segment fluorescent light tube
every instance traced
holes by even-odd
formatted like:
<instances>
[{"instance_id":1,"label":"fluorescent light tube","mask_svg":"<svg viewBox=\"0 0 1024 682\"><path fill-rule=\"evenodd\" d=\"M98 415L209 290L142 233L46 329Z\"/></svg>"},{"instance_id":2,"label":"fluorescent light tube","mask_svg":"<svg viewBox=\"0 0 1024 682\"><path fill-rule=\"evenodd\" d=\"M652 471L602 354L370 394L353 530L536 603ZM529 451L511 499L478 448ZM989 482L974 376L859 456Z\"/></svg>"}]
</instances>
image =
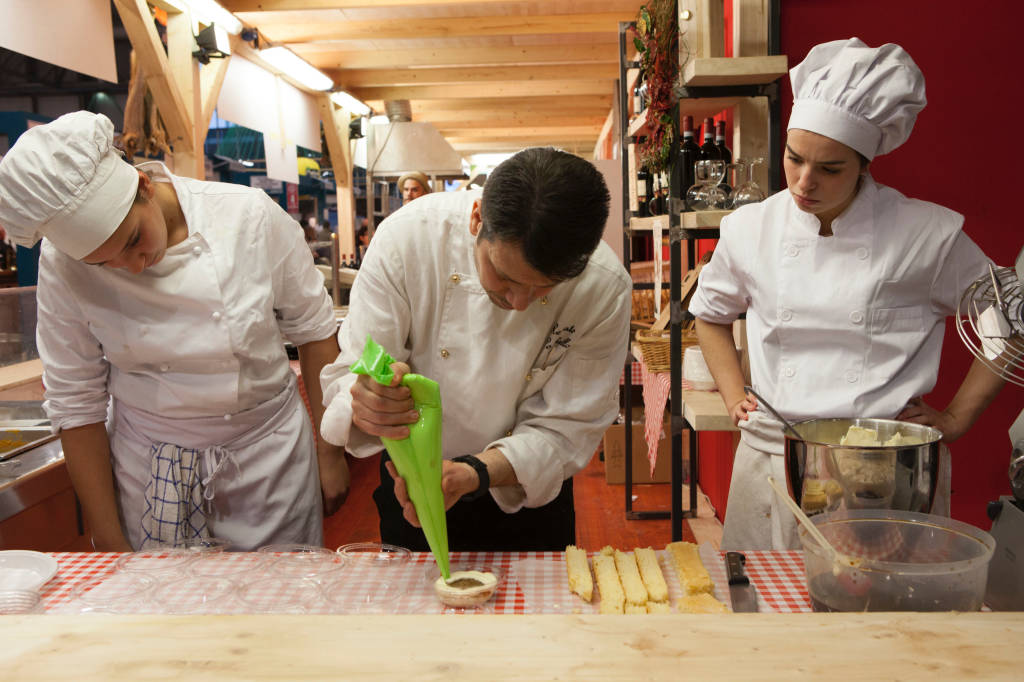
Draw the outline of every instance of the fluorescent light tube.
<instances>
[{"instance_id":1,"label":"fluorescent light tube","mask_svg":"<svg viewBox=\"0 0 1024 682\"><path fill-rule=\"evenodd\" d=\"M287 48L283 47L273 47L259 51L259 57L286 75L314 90L328 90L334 86L333 80Z\"/></svg>"},{"instance_id":2,"label":"fluorescent light tube","mask_svg":"<svg viewBox=\"0 0 1024 682\"><path fill-rule=\"evenodd\" d=\"M370 107L360 100L345 91L338 91L331 93L330 97L333 102L350 112L360 116L366 116L372 111Z\"/></svg>"}]
</instances>

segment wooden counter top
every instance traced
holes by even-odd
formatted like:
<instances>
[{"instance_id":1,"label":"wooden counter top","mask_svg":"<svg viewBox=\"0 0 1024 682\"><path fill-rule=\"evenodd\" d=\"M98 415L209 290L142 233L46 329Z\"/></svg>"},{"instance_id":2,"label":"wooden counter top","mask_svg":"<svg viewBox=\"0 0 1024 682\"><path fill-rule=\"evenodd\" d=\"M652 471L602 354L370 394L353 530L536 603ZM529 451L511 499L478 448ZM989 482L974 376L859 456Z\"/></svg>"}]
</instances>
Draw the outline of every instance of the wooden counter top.
<instances>
[{"instance_id":1,"label":"wooden counter top","mask_svg":"<svg viewBox=\"0 0 1024 682\"><path fill-rule=\"evenodd\" d=\"M0 666L6 679L22 681L59 679L112 680L176 679L199 680L297 680L386 678L423 680L668 679L832 680L849 678L919 680L1019 679L1019 653L1024 642L1024 613L759 614L612 616L170 616L45 615L0 617Z\"/></svg>"},{"instance_id":2,"label":"wooden counter top","mask_svg":"<svg viewBox=\"0 0 1024 682\"><path fill-rule=\"evenodd\" d=\"M688 391L684 390L682 394L683 400L683 415L693 428L697 431L738 431L737 427L733 423L720 394L716 391Z\"/></svg>"},{"instance_id":3,"label":"wooden counter top","mask_svg":"<svg viewBox=\"0 0 1024 682\"><path fill-rule=\"evenodd\" d=\"M3 367L0 367L0 391L41 380L43 369L41 359L36 359Z\"/></svg>"}]
</instances>

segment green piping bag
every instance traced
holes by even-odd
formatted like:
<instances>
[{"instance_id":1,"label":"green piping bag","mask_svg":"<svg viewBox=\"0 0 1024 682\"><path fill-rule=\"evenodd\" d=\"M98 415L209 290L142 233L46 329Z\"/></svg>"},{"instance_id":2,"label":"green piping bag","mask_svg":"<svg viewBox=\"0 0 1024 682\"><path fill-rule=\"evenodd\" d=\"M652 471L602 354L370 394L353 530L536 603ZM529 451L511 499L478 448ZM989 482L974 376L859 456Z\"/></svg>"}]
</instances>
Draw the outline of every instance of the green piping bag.
<instances>
[{"instance_id":1,"label":"green piping bag","mask_svg":"<svg viewBox=\"0 0 1024 682\"><path fill-rule=\"evenodd\" d=\"M419 417L417 422L409 425L410 436L401 440L381 438L399 475L405 480L409 495L442 576L448 581L450 575L446 513L441 485L442 463L442 410L439 386L437 382L421 375L405 374L400 384L409 388ZM395 375L390 366L396 361L368 335L362 357L350 368L353 373L368 375L380 384L390 385Z\"/></svg>"}]
</instances>

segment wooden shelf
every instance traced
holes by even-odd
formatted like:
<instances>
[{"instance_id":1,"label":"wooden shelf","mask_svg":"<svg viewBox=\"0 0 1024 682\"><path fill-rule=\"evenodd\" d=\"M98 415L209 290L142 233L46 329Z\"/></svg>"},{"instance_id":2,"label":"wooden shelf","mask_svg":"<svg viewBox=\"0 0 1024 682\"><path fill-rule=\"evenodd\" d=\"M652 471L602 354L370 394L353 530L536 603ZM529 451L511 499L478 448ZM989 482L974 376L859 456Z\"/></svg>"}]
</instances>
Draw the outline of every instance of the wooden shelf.
<instances>
[{"instance_id":1,"label":"wooden shelf","mask_svg":"<svg viewBox=\"0 0 1024 682\"><path fill-rule=\"evenodd\" d=\"M692 58L685 66L683 76L683 84L690 87L741 85L757 85L773 82L786 74L788 70L788 58L784 55L772 56L707 58Z\"/></svg>"},{"instance_id":2,"label":"wooden shelf","mask_svg":"<svg viewBox=\"0 0 1024 682\"><path fill-rule=\"evenodd\" d=\"M646 108L635 117L630 123L627 130L627 135L631 137L644 136L650 131L647 125L647 110Z\"/></svg>"},{"instance_id":3,"label":"wooden shelf","mask_svg":"<svg viewBox=\"0 0 1024 682\"><path fill-rule=\"evenodd\" d=\"M719 227L722 219L732 213L732 210L707 210L703 211L689 211L680 213L680 226L686 229L713 228Z\"/></svg>"},{"instance_id":4,"label":"wooden shelf","mask_svg":"<svg viewBox=\"0 0 1024 682\"><path fill-rule=\"evenodd\" d=\"M660 222L662 231L667 233L670 224L668 215L657 215L659 216L641 217L630 217L629 228L632 231L651 231L655 229L655 224Z\"/></svg>"}]
</instances>

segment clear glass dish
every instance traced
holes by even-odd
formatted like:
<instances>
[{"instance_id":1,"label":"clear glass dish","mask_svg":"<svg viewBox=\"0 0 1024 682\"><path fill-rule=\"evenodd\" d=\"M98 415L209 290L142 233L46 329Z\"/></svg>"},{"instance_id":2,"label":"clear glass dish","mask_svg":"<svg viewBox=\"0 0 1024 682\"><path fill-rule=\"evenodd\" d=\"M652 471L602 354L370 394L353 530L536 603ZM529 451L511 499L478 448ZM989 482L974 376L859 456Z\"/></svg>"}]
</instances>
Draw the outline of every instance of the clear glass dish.
<instances>
[{"instance_id":1,"label":"clear glass dish","mask_svg":"<svg viewBox=\"0 0 1024 682\"><path fill-rule=\"evenodd\" d=\"M0 615L35 614L43 613L44 610L39 593L31 590L5 590L0 592Z\"/></svg>"},{"instance_id":2,"label":"clear glass dish","mask_svg":"<svg viewBox=\"0 0 1024 682\"><path fill-rule=\"evenodd\" d=\"M327 548L308 545L271 545L259 548L258 552L271 558L267 571L276 575L288 578L303 578L321 581L331 579L344 567L345 559L338 553Z\"/></svg>"},{"instance_id":3,"label":"clear glass dish","mask_svg":"<svg viewBox=\"0 0 1024 682\"><path fill-rule=\"evenodd\" d=\"M136 611L147 598L156 581L150 576L140 573L129 573L113 572L75 584L70 595L81 606L83 611L99 610L114 613L126 613Z\"/></svg>"},{"instance_id":4,"label":"clear glass dish","mask_svg":"<svg viewBox=\"0 0 1024 682\"><path fill-rule=\"evenodd\" d=\"M315 582L302 578L292 579L273 577L253 581L238 588L237 595L247 612L256 613L307 613L315 609L323 603L323 597L320 588Z\"/></svg>"},{"instance_id":5,"label":"clear glass dish","mask_svg":"<svg viewBox=\"0 0 1024 682\"><path fill-rule=\"evenodd\" d=\"M375 569L384 569L400 567L408 563L411 557L411 551L405 548L385 543L367 542L357 542L341 546L336 550L345 560L345 564L357 564L361 566L369 566Z\"/></svg>"},{"instance_id":6,"label":"clear glass dish","mask_svg":"<svg viewBox=\"0 0 1024 682\"><path fill-rule=\"evenodd\" d=\"M151 591L151 601L160 613L179 614L216 613L223 610L227 603L232 600L236 590L236 585L232 580L222 577L211 577L199 578L192 575L182 578L157 584Z\"/></svg>"},{"instance_id":7,"label":"clear glass dish","mask_svg":"<svg viewBox=\"0 0 1024 682\"><path fill-rule=\"evenodd\" d=\"M178 572L197 558L198 553L179 548L145 550L125 554L116 560L116 570L132 573L154 574L168 572Z\"/></svg>"},{"instance_id":8,"label":"clear glass dish","mask_svg":"<svg viewBox=\"0 0 1024 682\"><path fill-rule=\"evenodd\" d=\"M265 554L256 553L216 552L202 553L196 560L189 564L186 570L189 574L199 577L221 577L230 578L237 583L249 582L267 576L266 569L272 559Z\"/></svg>"}]
</instances>

